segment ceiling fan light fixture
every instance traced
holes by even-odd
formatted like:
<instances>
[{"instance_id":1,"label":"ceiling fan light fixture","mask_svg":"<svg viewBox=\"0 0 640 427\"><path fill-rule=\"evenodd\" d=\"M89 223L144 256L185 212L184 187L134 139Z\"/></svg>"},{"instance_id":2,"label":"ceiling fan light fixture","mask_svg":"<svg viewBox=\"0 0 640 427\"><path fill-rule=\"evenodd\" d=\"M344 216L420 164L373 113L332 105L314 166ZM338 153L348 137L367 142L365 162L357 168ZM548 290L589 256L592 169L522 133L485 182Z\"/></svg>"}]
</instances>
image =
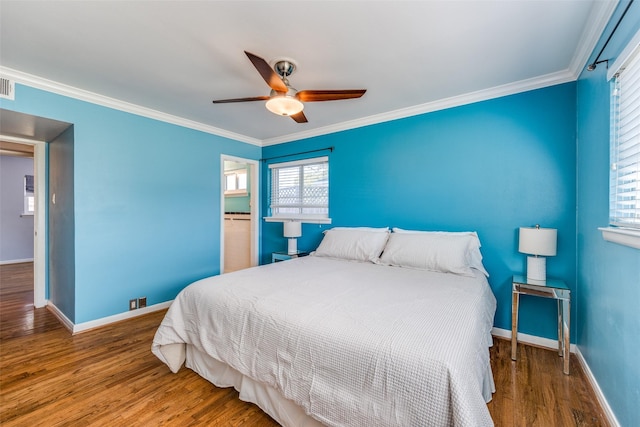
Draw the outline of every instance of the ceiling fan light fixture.
<instances>
[{"instance_id":1,"label":"ceiling fan light fixture","mask_svg":"<svg viewBox=\"0 0 640 427\"><path fill-rule=\"evenodd\" d=\"M266 108L273 113L278 115L285 116L291 116L296 114L302 111L304 107L303 103L297 99L291 96L285 95L279 95L273 97L266 102Z\"/></svg>"},{"instance_id":2,"label":"ceiling fan light fixture","mask_svg":"<svg viewBox=\"0 0 640 427\"><path fill-rule=\"evenodd\" d=\"M304 90L299 92L289 84L288 78L296 69L296 63L289 59L280 59L272 66L262 58L249 52L244 52L260 75L271 89L270 95L228 99L213 100L213 104L256 101L266 101L265 107L271 112L280 116L289 116L297 123L308 123L307 118L303 112L304 106L303 102L315 102L340 100L360 98L365 93L367 89L325 90Z\"/></svg>"}]
</instances>

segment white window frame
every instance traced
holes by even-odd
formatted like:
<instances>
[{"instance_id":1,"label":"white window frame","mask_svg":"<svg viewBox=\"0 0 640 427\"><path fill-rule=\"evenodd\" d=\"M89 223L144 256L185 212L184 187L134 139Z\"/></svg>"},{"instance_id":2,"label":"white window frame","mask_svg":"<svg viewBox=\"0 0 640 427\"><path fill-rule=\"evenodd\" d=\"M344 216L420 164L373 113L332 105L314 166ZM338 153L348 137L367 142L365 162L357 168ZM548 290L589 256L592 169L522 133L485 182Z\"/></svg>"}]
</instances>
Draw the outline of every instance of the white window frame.
<instances>
[{"instance_id":1,"label":"white window frame","mask_svg":"<svg viewBox=\"0 0 640 427\"><path fill-rule=\"evenodd\" d=\"M23 209L22 216L33 216L35 211L35 190L32 192L27 191L27 178L28 177L24 176L23 181ZM35 180L34 183L35 186Z\"/></svg>"},{"instance_id":2,"label":"white window frame","mask_svg":"<svg viewBox=\"0 0 640 427\"><path fill-rule=\"evenodd\" d=\"M269 204L270 216L263 218L268 222L282 222L291 220L295 220L307 223L330 224L332 219L329 216L329 208L328 195L326 206L322 205L327 209L327 214L289 213L279 213L274 206L274 186L276 185L274 177L274 170L288 168L297 167L301 168L300 173L304 174L304 166L315 164L327 163L327 175L329 171L329 157L325 156L312 158L280 163L276 163L268 165L270 172L270 199ZM327 178L327 190L330 191L329 186L328 175ZM303 204L296 206L302 209L306 206ZM304 185L304 180L302 179L300 184Z\"/></svg>"},{"instance_id":3,"label":"white window frame","mask_svg":"<svg viewBox=\"0 0 640 427\"><path fill-rule=\"evenodd\" d=\"M248 178L247 169L235 169L235 170L224 171L225 179L225 187L224 194L228 196L245 196L248 194L247 187L247 180ZM227 189L227 180L232 177L236 184L234 189ZM244 186L241 186L241 175L244 175Z\"/></svg>"},{"instance_id":4,"label":"white window frame","mask_svg":"<svg viewBox=\"0 0 640 427\"><path fill-rule=\"evenodd\" d=\"M627 46L621 53L608 72L607 79L612 80L611 91L610 189L609 204L609 226L600 228L605 240L640 249L640 161L629 163L629 159L640 155L640 130L629 132L624 124L634 123L640 125L640 109L627 107L636 103L627 103L624 97L630 93L637 93L640 97L640 31L638 31ZM626 201L627 207L623 210L631 211L631 216L621 215L620 201ZM625 170L624 174L620 173L621 168ZM635 125L631 129L638 129ZM630 79L631 83L627 84Z\"/></svg>"}]
</instances>

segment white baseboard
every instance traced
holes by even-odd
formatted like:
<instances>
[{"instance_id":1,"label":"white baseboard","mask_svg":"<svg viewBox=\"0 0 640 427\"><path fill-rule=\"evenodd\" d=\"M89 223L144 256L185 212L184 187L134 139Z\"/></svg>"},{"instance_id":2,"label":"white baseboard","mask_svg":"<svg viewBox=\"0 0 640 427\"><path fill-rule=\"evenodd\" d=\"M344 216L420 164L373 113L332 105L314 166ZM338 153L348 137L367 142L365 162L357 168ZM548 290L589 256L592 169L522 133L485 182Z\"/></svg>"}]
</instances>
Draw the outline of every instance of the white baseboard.
<instances>
[{"instance_id":1,"label":"white baseboard","mask_svg":"<svg viewBox=\"0 0 640 427\"><path fill-rule=\"evenodd\" d=\"M119 321L128 319L168 308L174 300L169 301L149 306L139 309L129 311L83 323L75 324L51 302L47 300L47 307L72 334L88 331L88 330L111 324Z\"/></svg>"},{"instance_id":2,"label":"white baseboard","mask_svg":"<svg viewBox=\"0 0 640 427\"><path fill-rule=\"evenodd\" d=\"M86 331L120 321L140 316L146 314L165 309L169 307L173 301L173 300L134 310L132 310L103 318L77 324L73 325L72 332L74 334Z\"/></svg>"},{"instance_id":3,"label":"white baseboard","mask_svg":"<svg viewBox=\"0 0 640 427\"><path fill-rule=\"evenodd\" d=\"M33 262L34 260L34 258L28 258L26 259L22 259L6 260L0 261L0 265L11 264L24 263L29 262Z\"/></svg>"},{"instance_id":4,"label":"white baseboard","mask_svg":"<svg viewBox=\"0 0 640 427\"><path fill-rule=\"evenodd\" d=\"M602 407L608 422L613 427L621 427L608 402L587 363L579 349L575 344L570 344L570 352L575 354L598 400ZM518 333L518 342L556 350L558 349L558 341L550 339L526 334ZM511 330L507 330L494 327L492 330L492 335L503 338L510 339L512 335Z\"/></svg>"},{"instance_id":5,"label":"white baseboard","mask_svg":"<svg viewBox=\"0 0 640 427\"><path fill-rule=\"evenodd\" d=\"M558 349L558 341L556 340L541 337L522 333L518 332L517 337L519 343L523 343L556 350ZM508 339L510 340L512 335L511 330L507 330L500 328L493 327L491 333L495 336ZM576 344L570 344L570 353L576 353Z\"/></svg>"},{"instance_id":6,"label":"white baseboard","mask_svg":"<svg viewBox=\"0 0 640 427\"><path fill-rule=\"evenodd\" d=\"M586 376L591 385L594 392L604 412L608 422L613 427L621 427L621 426L616 417L603 393L590 368L584 357L578 348L576 352L576 356L585 373Z\"/></svg>"},{"instance_id":7,"label":"white baseboard","mask_svg":"<svg viewBox=\"0 0 640 427\"><path fill-rule=\"evenodd\" d=\"M73 332L73 322L59 309L51 301L47 301L46 306L63 325L67 329L71 332Z\"/></svg>"}]
</instances>

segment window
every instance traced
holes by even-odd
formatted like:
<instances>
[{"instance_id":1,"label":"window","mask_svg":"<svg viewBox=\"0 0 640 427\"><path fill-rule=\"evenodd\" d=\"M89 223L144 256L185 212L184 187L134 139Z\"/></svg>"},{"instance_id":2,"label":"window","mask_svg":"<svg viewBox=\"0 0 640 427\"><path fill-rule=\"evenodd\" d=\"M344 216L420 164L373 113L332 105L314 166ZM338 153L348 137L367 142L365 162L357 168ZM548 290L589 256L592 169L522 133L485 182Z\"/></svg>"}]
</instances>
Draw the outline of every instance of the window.
<instances>
[{"instance_id":1,"label":"window","mask_svg":"<svg viewBox=\"0 0 640 427\"><path fill-rule=\"evenodd\" d=\"M269 165L271 173L271 195L270 200L271 220L300 219L310 222L323 223L329 223L329 169L328 156L316 158Z\"/></svg>"},{"instance_id":2,"label":"window","mask_svg":"<svg viewBox=\"0 0 640 427\"><path fill-rule=\"evenodd\" d=\"M24 178L23 206L23 215L33 215L35 210L34 184L34 179L33 175L25 175Z\"/></svg>"},{"instance_id":3,"label":"window","mask_svg":"<svg viewBox=\"0 0 640 427\"><path fill-rule=\"evenodd\" d=\"M224 195L247 195L247 169L239 169L237 170L225 171L225 188Z\"/></svg>"},{"instance_id":4,"label":"window","mask_svg":"<svg viewBox=\"0 0 640 427\"><path fill-rule=\"evenodd\" d=\"M638 31L627 46L623 50L607 73L607 77L611 80L611 105L610 172L609 227L600 227L604 240L640 249L640 31Z\"/></svg>"},{"instance_id":5,"label":"window","mask_svg":"<svg viewBox=\"0 0 640 427\"><path fill-rule=\"evenodd\" d=\"M609 209L610 217L610 224L614 226L640 229L640 49L636 48L627 64L616 73L612 82L611 111L611 138L610 205Z\"/></svg>"}]
</instances>

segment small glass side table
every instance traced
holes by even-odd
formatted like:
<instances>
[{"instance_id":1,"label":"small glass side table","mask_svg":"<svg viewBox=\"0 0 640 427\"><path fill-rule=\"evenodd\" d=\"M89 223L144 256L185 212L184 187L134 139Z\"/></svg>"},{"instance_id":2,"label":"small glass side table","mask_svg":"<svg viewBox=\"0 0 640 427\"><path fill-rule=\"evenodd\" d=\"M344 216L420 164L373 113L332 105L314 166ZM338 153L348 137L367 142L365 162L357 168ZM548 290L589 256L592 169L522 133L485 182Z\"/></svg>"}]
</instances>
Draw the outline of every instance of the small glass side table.
<instances>
[{"instance_id":1,"label":"small glass side table","mask_svg":"<svg viewBox=\"0 0 640 427\"><path fill-rule=\"evenodd\" d=\"M278 251L272 253L272 263L283 261L295 258L306 256L310 253L309 252L303 251L297 251L293 254L290 254L286 251Z\"/></svg>"},{"instance_id":2,"label":"small glass side table","mask_svg":"<svg viewBox=\"0 0 640 427\"><path fill-rule=\"evenodd\" d=\"M559 355L563 357L564 366L563 373L569 375L570 344L570 290L563 281L549 278L545 281L533 280L521 275L514 275L512 279L512 352L511 356L512 360L516 360L519 299L520 295L531 295L540 297L556 299L558 308L558 349Z\"/></svg>"}]
</instances>

